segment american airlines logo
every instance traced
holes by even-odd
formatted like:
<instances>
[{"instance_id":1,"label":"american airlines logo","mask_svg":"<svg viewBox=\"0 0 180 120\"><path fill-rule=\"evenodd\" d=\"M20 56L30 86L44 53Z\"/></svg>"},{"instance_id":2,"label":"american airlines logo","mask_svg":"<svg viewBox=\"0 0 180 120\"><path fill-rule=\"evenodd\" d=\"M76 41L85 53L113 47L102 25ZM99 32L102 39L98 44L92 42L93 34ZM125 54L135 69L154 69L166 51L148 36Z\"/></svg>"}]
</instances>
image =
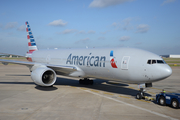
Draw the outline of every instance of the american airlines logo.
<instances>
[{"instance_id":1,"label":"american airlines logo","mask_svg":"<svg viewBox=\"0 0 180 120\"><path fill-rule=\"evenodd\" d=\"M111 65L113 68L117 68L117 66L114 59L113 55L113 51L111 51L110 54L110 61Z\"/></svg>"},{"instance_id":2,"label":"american airlines logo","mask_svg":"<svg viewBox=\"0 0 180 120\"><path fill-rule=\"evenodd\" d=\"M67 64L71 64L83 66L90 66L101 67L105 67L105 65L106 57L104 56L91 56L91 52L89 55L90 56L80 56L72 55L72 52L68 57L66 63Z\"/></svg>"}]
</instances>

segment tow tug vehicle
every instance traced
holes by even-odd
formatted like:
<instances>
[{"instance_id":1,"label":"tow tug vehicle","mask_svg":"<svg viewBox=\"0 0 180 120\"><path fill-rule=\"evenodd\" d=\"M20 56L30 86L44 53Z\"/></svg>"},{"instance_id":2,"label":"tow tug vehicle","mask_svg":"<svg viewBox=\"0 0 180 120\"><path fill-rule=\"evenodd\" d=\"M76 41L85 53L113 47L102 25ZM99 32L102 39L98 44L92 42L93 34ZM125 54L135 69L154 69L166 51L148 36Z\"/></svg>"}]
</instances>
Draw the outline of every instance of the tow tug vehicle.
<instances>
[{"instance_id":1,"label":"tow tug vehicle","mask_svg":"<svg viewBox=\"0 0 180 120\"><path fill-rule=\"evenodd\" d=\"M170 93L162 92L158 94L156 94L156 102L160 105L164 106L167 105L171 105L172 108L178 109L180 106L180 93Z\"/></svg>"}]
</instances>

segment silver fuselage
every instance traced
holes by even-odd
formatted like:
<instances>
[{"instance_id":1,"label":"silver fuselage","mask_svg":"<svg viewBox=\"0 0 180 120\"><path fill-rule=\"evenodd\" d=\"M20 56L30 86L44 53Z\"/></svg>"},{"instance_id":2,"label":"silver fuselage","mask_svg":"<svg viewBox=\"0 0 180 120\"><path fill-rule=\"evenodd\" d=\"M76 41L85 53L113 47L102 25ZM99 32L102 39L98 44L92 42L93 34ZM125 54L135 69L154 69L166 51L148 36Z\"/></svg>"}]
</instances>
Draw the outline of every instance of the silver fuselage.
<instances>
[{"instance_id":1,"label":"silver fuselage","mask_svg":"<svg viewBox=\"0 0 180 120\"><path fill-rule=\"evenodd\" d=\"M46 50L42 50L34 51L31 57L33 61L34 62L48 64L56 65L73 66L77 68L77 71L71 73L66 75L67 76L85 78L94 78L119 81L127 83L149 83L157 81L164 79L168 77L172 74L172 69L166 64L165 63L161 64L155 63L157 64L147 64L148 59L149 60L163 60L161 57L153 53L138 49L132 48L102 48L96 49L98 48L94 48L90 49L60 49ZM111 61L112 57L114 58L114 64L116 64L116 68L111 65ZM113 50L113 56L111 56L110 55L111 50L112 52ZM62 74L57 72L59 71L55 72L60 75Z\"/></svg>"}]
</instances>

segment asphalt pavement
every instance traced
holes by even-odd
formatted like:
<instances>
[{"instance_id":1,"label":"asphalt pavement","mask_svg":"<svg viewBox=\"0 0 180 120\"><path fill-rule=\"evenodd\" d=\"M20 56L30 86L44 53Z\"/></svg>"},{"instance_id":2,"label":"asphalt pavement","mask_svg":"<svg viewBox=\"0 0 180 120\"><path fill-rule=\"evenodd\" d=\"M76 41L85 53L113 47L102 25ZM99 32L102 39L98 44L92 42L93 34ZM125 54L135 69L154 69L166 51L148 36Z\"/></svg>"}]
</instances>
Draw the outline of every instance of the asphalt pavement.
<instances>
[{"instance_id":1,"label":"asphalt pavement","mask_svg":"<svg viewBox=\"0 0 180 120\"><path fill-rule=\"evenodd\" d=\"M137 85L133 84L129 84L117 83L113 81L99 80L94 80L94 85L80 85L77 79L62 76L58 76L56 83L53 87L40 87L35 85L31 78L30 73L28 68L24 66L10 64L9 66L0 65L0 120L117 120L121 119L126 120L155 120L176 119L180 119L180 109L174 109L169 106L162 106L158 105L155 101L137 100L135 97L138 91ZM163 89L167 92L173 92L180 93L180 67L172 67L173 72L171 76L164 80L157 82L153 83L153 87L147 89L146 96L150 96L153 97Z\"/></svg>"}]
</instances>

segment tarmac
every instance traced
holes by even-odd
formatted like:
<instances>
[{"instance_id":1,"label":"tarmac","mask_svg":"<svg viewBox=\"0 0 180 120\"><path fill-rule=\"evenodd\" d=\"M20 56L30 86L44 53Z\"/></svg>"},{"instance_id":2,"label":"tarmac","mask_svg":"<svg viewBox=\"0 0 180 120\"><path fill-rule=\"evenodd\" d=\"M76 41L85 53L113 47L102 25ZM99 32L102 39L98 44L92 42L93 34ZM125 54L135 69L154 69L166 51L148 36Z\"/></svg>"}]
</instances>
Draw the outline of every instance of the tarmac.
<instances>
[{"instance_id":1,"label":"tarmac","mask_svg":"<svg viewBox=\"0 0 180 120\"><path fill-rule=\"evenodd\" d=\"M169 106L160 106L154 101L137 100L135 97L138 91L137 85L133 84L127 84L117 83L113 81L99 80L100 79L94 80L94 85L80 85L77 79L62 76L58 76L57 81L53 87L40 87L35 85L31 78L29 70L26 66L15 65L11 64L7 66L0 64L0 120L117 120L121 119L126 120L157 120L180 119L180 109L174 109ZM180 67L172 67L173 72L171 76L164 80L157 82L153 83L153 87L147 89L146 95L154 97L158 93L163 89L167 92L173 92L180 93Z\"/></svg>"}]
</instances>

